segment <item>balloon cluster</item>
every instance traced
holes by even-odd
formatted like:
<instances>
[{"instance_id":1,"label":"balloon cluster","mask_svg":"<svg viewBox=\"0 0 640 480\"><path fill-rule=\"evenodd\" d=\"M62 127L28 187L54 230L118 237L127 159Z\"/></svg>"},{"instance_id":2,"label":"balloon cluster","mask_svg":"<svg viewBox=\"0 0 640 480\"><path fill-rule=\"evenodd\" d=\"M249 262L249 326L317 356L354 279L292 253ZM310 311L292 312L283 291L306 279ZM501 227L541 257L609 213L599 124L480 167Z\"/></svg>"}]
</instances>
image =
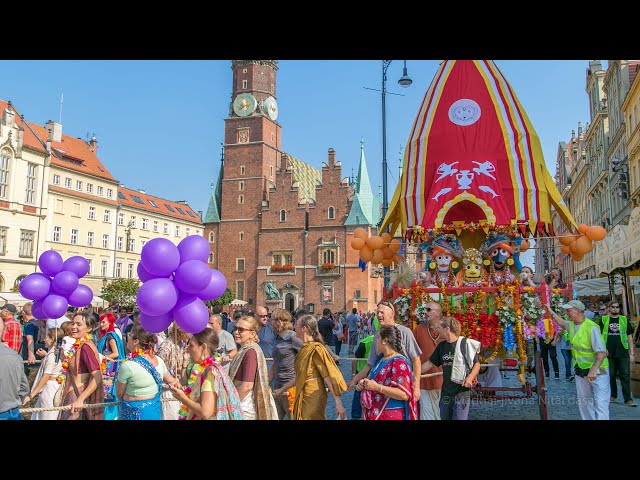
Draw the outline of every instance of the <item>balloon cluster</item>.
<instances>
[{"instance_id":1,"label":"balloon cluster","mask_svg":"<svg viewBox=\"0 0 640 480\"><path fill-rule=\"evenodd\" d=\"M359 227L354 230L351 245L352 248L359 251L360 259L365 263L370 262L375 265L381 264L385 267L389 267L393 263L403 263L404 257L398 253L402 245L400 239L393 239L389 233L383 233L379 236L375 235L370 237L366 229Z\"/></svg>"},{"instance_id":2,"label":"balloon cluster","mask_svg":"<svg viewBox=\"0 0 640 480\"><path fill-rule=\"evenodd\" d=\"M141 250L141 261L138 266L138 275L143 284L137 292L137 304L141 311L140 322L145 330L152 333L158 333L168 328L173 320L185 331L192 334L202 332L208 323L209 313L204 301L217 299L225 292L227 283L223 274L217 270L208 267L207 262L210 252L208 242L202 236L192 235L185 238L176 246L169 240L162 238L151 239Z\"/></svg>"},{"instance_id":3,"label":"balloon cluster","mask_svg":"<svg viewBox=\"0 0 640 480\"><path fill-rule=\"evenodd\" d=\"M607 233L603 227L599 226L589 226L585 224L581 224L578 228L579 233L583 235L578 236L574 235L570 235L559 237L559 240L562 245L561 252L565 254L571 254L572 259L575 261L581 261L584 255L592 251L594 247L593 241L601 241L606 237Z\"/></svg>"},{"instance_id":4,"label":"balloon cluster","mask_svg":"<svg viewBox=\"0 0 640 480\"><path fill-rule=\"evenodd\" d=\"M79 279L86 275L89 270L89 263L83 256L73 256L64 261L59 253L53 250L49 250L42 253L37 261L42 273L33 273L24 278L19 285L19 290L22 296L34 301L32 308L32 315L38 319L52 318L56 319L62 317L67 311L68 306L81 307L89 305L93 298L93 293L90 288L79 283Z\"/></svg>"}]
</instances>

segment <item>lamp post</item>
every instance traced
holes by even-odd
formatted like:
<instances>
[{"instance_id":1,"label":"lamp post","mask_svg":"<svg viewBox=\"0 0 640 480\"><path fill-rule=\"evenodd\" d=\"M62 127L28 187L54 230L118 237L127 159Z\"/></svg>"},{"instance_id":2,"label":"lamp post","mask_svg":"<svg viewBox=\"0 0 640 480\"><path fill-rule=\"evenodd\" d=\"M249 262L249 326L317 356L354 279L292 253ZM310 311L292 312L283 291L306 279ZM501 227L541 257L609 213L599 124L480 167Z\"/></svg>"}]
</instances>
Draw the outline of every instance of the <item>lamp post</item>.
<instances>
[{"instance_id":1,"label":"lamp post","mask_svg":"<svg viewBox=\"0 0 640 480\"><path fill-rule=\"evenodd\" d=\"M388 209L387 159L386 152L386 95L387 71L393 60L382 60L382 87L381 91L382 109L382 159L383 181L382 220L386 217ZM407 71L406 60L404 60L403 75L398 81L399 85L405 88L412 84L412 79L408 76ZM385 289L389 284L389 267L384 267L384 273L383 280Z\"/></svg>"}]
</instances>

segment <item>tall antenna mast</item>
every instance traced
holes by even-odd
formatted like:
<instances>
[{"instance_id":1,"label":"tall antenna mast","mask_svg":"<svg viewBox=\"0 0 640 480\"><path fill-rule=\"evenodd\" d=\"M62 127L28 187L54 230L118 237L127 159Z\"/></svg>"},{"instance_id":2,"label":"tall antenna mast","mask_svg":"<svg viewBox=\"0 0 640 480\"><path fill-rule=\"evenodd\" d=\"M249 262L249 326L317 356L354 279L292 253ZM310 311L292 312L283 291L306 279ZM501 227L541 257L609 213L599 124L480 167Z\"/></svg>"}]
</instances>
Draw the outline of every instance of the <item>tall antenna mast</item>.
<instances>
[{"instance_id":1,"label":"tall antenna mast","mask_svg":"<svg viewBox=\"0 0 640 480\"><path fill-rule=\"evenodd\" d=\"M60 102L59 120L59 123L62 124L62 119L63 101L63 93L61 93Z\"/></svg>"}]
</instances>

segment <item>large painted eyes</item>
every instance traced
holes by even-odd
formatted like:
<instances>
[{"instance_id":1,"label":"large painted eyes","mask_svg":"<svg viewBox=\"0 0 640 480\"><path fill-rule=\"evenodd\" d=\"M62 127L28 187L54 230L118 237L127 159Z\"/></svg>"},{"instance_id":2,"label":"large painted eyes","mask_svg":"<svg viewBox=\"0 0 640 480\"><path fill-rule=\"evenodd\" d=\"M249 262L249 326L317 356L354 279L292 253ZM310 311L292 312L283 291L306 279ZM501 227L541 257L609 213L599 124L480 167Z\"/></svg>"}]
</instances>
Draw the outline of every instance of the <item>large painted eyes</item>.
<instances>
[{"instance_id":1,"label":"large painted eyes","mask_svg":"<svg viewBox=\"0 0 640 480\"><path fill-rule=\"evenodd\" d=\"M502 256L506 256L508 252L506 250L502 249L500 249L500 253Z\"/></svg>"},{"instance_id":2,"label":"large painted eyes","mask_svg":"<svg viewBox=\"0 0 640 480\"><path fill-rule=\"evenodd\" d=\"M500 252L499 249L494 249L491 254L492 257L497 256L499 253Z\"/></svg>"}]
</instances>

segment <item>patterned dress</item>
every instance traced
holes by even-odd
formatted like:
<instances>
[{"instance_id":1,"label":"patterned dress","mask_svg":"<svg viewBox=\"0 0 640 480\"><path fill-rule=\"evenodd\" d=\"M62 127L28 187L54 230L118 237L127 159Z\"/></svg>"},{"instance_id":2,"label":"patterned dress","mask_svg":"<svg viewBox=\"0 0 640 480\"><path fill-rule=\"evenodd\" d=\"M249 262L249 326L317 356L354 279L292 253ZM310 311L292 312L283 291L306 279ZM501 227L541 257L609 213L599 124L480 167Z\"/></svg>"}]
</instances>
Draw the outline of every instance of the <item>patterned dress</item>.
<instances>
[{"instance_id":1,"label":"patterned dress","mask_svg":"<svg viewBox=\"0 0 640 480\"><path fill-rule=\"evenodd\" d=\"M414 420L418 419L417 403L414 396L413 377L411 366L405 356L398 355L385 360L380 353L375 364L370 373L369 378L374 380L380 385L399 388L409 396L409 400L396 400L376 391L366 390L362 392L361 399L363 410L363 419L368 420Z\"/></svg>"}]
</instances>

